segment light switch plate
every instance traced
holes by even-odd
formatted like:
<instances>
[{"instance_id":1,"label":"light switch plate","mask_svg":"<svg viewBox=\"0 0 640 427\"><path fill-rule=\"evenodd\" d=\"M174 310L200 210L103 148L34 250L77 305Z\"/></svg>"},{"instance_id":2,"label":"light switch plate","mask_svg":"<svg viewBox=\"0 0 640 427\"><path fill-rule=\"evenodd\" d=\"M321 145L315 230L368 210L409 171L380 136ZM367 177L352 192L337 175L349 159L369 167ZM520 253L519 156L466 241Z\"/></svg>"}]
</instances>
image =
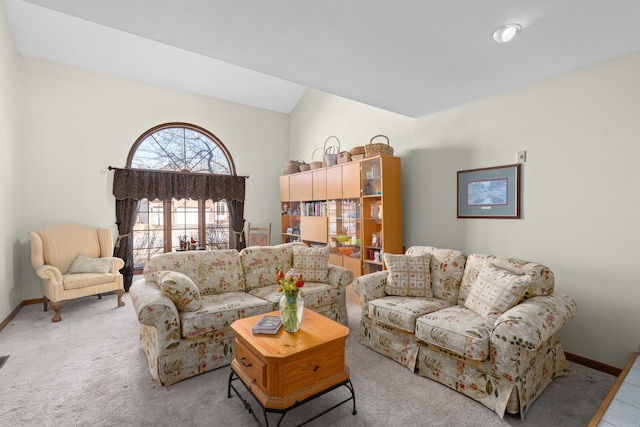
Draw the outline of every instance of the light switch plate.
<instances>
[{"instance_id":1,"label":"light switch plate","mask_svg":"<svg viewBox=\"0 0 640 427\"><path fill-rule=\"evenodd\" d=\"M525 163L526 161L526 151L521 151L517 152L517 163Z\"/></svg>"}]
</instances>

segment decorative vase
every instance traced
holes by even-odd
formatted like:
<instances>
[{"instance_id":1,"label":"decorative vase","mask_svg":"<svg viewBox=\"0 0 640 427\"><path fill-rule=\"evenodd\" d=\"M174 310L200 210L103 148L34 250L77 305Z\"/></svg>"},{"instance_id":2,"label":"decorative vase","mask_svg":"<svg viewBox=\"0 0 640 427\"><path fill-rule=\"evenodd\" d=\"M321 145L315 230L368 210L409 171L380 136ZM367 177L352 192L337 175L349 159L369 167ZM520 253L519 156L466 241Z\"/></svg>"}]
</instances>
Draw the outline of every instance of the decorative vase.
<instances>
[{"instance_id":1,"label":"decorative vase","mask_svg":"<svg viewBox=\"0 0 640 427\"><path fill-rule=\"evenodd\" d=\"M303 314L304 306L304 301L298 292L285 292L279 302L280 313L285 331L290 332L297 332L299 329Z\"/></svg>"}]
</instances>

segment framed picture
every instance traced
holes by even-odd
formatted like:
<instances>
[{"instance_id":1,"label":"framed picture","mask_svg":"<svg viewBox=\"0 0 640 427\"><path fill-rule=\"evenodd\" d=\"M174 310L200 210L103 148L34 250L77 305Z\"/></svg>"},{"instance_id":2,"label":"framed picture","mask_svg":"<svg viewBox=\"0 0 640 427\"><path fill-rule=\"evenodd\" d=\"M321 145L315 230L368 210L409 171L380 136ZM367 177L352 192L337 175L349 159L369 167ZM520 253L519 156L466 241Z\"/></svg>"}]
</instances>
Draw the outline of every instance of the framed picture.
<instances>
[{"instance_id":1,"label":"framed picture","mask_svg":"<svg viewBox=\"0 0 640 427\"><path fill-rule=\"evenodd\" d=\"M457 218L497 218L520 219L520 183L521 163L503 166L461 171L457 171Z\"/></svg>"}]
</instances>

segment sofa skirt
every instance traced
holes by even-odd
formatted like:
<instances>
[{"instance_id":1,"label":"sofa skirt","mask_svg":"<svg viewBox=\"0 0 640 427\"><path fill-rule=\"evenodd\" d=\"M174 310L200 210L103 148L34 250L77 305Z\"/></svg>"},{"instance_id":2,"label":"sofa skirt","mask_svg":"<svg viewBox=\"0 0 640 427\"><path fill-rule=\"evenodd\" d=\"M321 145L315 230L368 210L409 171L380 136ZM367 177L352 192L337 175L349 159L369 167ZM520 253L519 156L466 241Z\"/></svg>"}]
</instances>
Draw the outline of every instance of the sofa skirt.
<instances>
[{"instance_id":1,"label":"sofa skirt","mask_svg":"<svg viewBox=\"0 0 640 427\"><path fill-rule=\"evenodd\" d=\"M182 339L179 344L162 355L157 354L158 343L157 330L154 326L140 325L140 343L146 355L150 372L153 378L161 384L167 386L198 374L210 371L230 364L235 355L235 335L231 328L202 337L191 339Z\"/></svg>"},{"instance_id":2,"label":"sofa skirt","mask_svg":"<svg viewBox=\"0 0 640 427\"><path fill-rule=\"evenodd\" d=\"M416 338L413 334L381 324L365 316L361 321L360 334L360 343L381 354L399 363L413 372L415 369L418 356L418 346Z\"/></svg>"}]
</instances>

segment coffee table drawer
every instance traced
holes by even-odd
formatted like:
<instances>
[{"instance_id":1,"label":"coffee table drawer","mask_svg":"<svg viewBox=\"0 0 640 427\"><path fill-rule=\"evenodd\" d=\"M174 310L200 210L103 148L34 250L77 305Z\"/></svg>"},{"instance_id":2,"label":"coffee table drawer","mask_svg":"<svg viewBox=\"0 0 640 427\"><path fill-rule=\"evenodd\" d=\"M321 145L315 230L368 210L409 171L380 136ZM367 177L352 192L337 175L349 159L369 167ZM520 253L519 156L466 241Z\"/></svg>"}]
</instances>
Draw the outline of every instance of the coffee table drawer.
<instances>
[{"instance_id":1,"label":"coffee table drawer","mask_svg":"<svg viewBox=\"0 0 640 427\"><path fill-rule=\"evenodd\" d=\"M264 363L248 348L240 341L236 340L236 357L237 365L242 372L251 379L251 383L255 384L264 389L266 385L265 382L265 372L266 368Z\"/></svg>"}]
</instances>

